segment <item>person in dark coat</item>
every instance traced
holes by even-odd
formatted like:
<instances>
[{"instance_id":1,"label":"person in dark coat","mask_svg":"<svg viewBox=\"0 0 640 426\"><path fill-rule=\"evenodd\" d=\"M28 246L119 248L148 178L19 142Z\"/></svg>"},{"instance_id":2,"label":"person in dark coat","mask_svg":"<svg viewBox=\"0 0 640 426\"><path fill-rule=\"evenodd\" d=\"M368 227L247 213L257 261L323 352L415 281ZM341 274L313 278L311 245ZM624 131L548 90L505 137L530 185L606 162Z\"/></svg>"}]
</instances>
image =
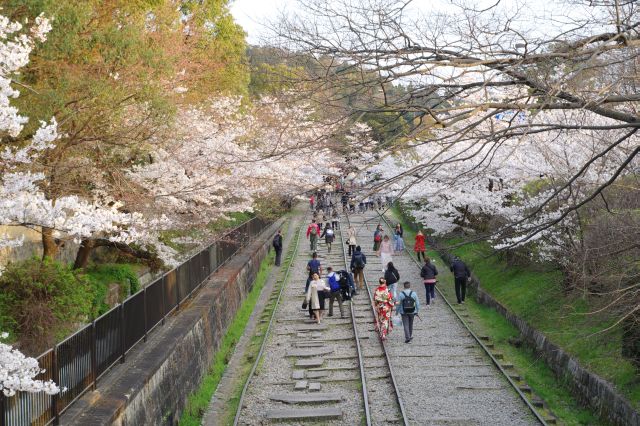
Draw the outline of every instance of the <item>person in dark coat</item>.
<instances>
[{"instance_id":1,"label":"person in dark coat","mask_svg":"<svg viewBox=\"0 0 640 426\"><path fill-rule=\"evenodd\" d=\"M275 236L274 236L272 244L275 250L276 255L275 258L275 266L280 266L281 264L281 258L283 247L283 241L281 233L281 230L278 230Z\"/></svg>"},{"instance_id":2,"label":"person in dark coat","mask_svg":"<svg viewBox=\"0 0 640 426\"><path fill-rule=\"evenodd\" d=\"M435 266L428 257L427 257L423 266L420 274L423 279L426 292L426 304L429 305L431 304L431 300L435 300L435 291L436 277L438 274L437 268Z\"/></svg>"},{"instance_id":3,"label":"person in dark coat","mask_svg":"<svg viewBox=\"0 0 640 426\"><path fill-rule=\"evenodd\" d=\"M455 257L450 267L451 272L453 272L455 281L455 290L458 304L464 303L465 299L467 282L471 275L469 270L466 264L461 260L457 257Z\"/></svg>"}]
</instances>

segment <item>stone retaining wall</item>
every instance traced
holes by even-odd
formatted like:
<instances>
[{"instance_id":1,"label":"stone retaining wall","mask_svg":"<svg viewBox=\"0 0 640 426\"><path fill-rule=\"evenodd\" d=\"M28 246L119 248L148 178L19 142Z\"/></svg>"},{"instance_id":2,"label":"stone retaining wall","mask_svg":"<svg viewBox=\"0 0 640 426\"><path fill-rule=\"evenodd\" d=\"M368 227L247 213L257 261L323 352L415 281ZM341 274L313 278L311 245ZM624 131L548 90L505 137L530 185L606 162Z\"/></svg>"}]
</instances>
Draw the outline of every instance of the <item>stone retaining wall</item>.
<instances>
[{"instance_id":1,"label":"stone retaining wall","mask_svg":"<svg viewBox=\"0 0 640 426\"><path fill-rule=\"evenodd\" d=\"M62 424L170 425L177 424L189 394L196 390L209 367L227 329L244 299L253 286L259 268L269 249L272 236L285 219L281 219L264 232L258 240L247 247L216 273L193 299L180 308L180 313L152 333L148 341L139 345L134 353L129 355L126 363L118 366L111 377L99 382L97 391L86 394L61 419Z\"/></svg>"},{"instance_id":2,"label":"stone retaining wall","mask_svg":"<svg viewBox=\"0 0 640 426\"><path fill-rule=\"evenodd\" d=\"M470 294L475 295L476 300L483 305L493 308L518 329L525 343L535 351L537 355L544 359L556 376L567 383L573 394L581 403L592 408L604 419L615 425L626 426L640 426L640 416L627 400L615 390L613 385L580 365L578 360L553 343L541 332L531 327L528 323L511 312L503 305L482 289L480 281L473 274L469 284ZM452 256L438 248L439 255L448 266L451 262ZM438 244L432 239L431 243L435 248Z\"/></svg>"}]
</instances>

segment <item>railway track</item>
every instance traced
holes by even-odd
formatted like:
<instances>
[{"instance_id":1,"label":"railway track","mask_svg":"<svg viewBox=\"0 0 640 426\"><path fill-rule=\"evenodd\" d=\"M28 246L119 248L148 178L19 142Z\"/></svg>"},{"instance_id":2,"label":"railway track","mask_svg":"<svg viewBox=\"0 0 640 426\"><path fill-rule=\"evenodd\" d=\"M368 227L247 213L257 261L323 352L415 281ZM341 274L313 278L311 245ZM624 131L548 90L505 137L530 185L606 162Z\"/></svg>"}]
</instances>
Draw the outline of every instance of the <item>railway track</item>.
<instances>
[{"instance_id":1,"label":"railway track","mask_svg":"<svg viewBox=\"0 0 640 426\"><path fill-rule=\"evenodd\" d=\"M394 380L385 348L374 329L374 311L371 304L372 296L369 292L362 292L344 305L344 318L336 304L333 318L326 313L321 325L309 320L300 307L306 274L303 269L310 254L301 245L301 233L307 229L304 225L298 231L293 261L289 264L283 283L276 298L278 305L272 313L262 346L243 389L233 425L251 425L273 422L292 424L316 423L349 425L356 424L408 424ZM327 266L332 266L334 270L349 269L350 260L347 256L342 229L338 229L331 254L324 243L317 245L325 276Z\"/></svg>"},{"instance_id":2,"label":"railway track","mask_svg":"<svg viewBox=\"0 0 640 426\"><path fill-rule=\"evenodd\" d=\"M310 214L306 214L305 222L298 230L292 259L276 296L277 304L270 317L263 319L268 325L259 355L255 360L240 399L234 425L284 424L381 425L387 424L480 425L530 425L543 423L533 410L530 414L526 406L508 386L509 378L501 368L490 363L491 354L482 351L484 345L469 330L462 318L454 316L440 293L437 304L421 311L422 321L416 321L413 343L405 345L402 330L394 330L386 342L382 342L374 328L375 311L372 305L372 292L382 271L379 258L371 254L369 244L375 226L381 219L372 212L344 218L330 253L323 242L317 246L325 277L327 265L336 270L349 269L350 260L347 256L343 233L352 222L357 229L359 242L367 256L365 272L366 289L344 305L344 317L335 303L333 317L328 317L328 307L321 324L313 322L301 308L306 277L306 263L311 257L303 237ZM422 303L424 290L414 284L420 282L418 265L407 253L394 256L402 280L412 281Z\"/></svg>"}]
</instances>

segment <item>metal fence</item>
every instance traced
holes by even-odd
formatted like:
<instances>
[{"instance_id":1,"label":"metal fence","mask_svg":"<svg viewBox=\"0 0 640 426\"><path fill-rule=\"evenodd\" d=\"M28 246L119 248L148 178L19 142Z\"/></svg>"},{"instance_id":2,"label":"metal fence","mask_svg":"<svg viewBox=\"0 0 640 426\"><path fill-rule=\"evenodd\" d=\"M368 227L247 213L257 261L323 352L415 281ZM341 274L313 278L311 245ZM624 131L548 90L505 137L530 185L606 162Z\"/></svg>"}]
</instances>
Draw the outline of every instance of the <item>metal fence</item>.
<instances>
[{"instance_id":1,"label":"metal fence","mask_svg":"<svg viewBox=\"0 0 640 426\"><path fill-rule=\"evenodd\" d=\"M38 359L39 364L45 371L36 378L43 380L53 380L61 387L66 387L66 392L52 396L41 393L18 392L14 397L0 397L0 426L10 426L58 424L59 416L75 401L89 389L95 389L99 378L118 362L125 362L126 355L138 342L146 340L148 333L164 321L165 317L177 309L183 301L192 295L208 277L224 264L272 223L255 217L226 233L223 237L155 281L77 332L44 353Z\"/></svg>"}]
</instances>

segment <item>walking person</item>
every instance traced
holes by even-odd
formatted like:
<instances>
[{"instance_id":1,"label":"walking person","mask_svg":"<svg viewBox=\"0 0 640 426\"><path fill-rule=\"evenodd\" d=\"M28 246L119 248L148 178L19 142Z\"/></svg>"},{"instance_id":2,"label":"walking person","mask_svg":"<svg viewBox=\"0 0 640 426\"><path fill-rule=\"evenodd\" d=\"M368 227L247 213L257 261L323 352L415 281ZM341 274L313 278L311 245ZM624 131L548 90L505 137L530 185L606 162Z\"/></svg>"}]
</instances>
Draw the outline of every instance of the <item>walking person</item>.
<instances>
[{"instance_id":1,"label":"walking person","mask_svg":"<svg viewBox=\"0 0 640 426\"><path fill-rule=\"evenodd\" d=\"M399 222L395 227L394 234L394 250L398 253L404 251L404 247L403 232L402 226Z\"/></svg>"},{"instance_id":2,"label":"walking person","mask_svg":"<svg viewBox=\"0 0 640 426\"><path fill-rule=\"evenodd\" d=\"M354 276L354 280L358 286L358 290L362 290L364 287L364 269L366 265L366 256L362 252L360 246L356 246L355 251L352 256L350 264L350 268Z\"/></svg>"},{"instance_id":3,"label":"walking person","mask_svg":"<svg viewBox=\"0 0 640 426\"><path fill-rule=\"evenodd\" d=\"M388 263L392 262L392 258L393 250L392 244L388 236L385 235L380 245L380 251L379 249L381 259L382 267L382 272L385 272Z\"/></svg>"},{"instance_id":4,"label":"walking person","mask_svg":"<svg viewBox=\"0 0 640 426\"><path fill-rule=\"evenodd\" d=\"M427 257L423 266L420 274L423 279L424 284L426 292L426 304L430 306L431 301L435 299L435 286L437 281L436 277L438 274L437 268L435 266L428 257Z\"/></svg>"},{"instance_id":5,"label":"walking person","mask_svg":"<svg viewBox=\"0 0 640 426\"><path fill-rule=\"evenodd\" d=\"M283 247L283 241L281 233L281 230L278 230L275 236L274 236L272 244L274 248L276 256L275 257L275 266L280 266L281 264L281 258Z\"/></svg>"},{"instance_id":6,"label":"walking person","mask_svg":"<svg viewBox=\"0 0 640 426\"><path fill-rule=\"evenodd\" d=\"M321 233L321 230L319 226L316 222L316 219L313 219L311 224L309 225L306 233L306 237L310 240L310 252L317 252L317 244L318 238Z\"/></svg>"},{"instance_id":7,"label":"walking person","mask_svg":"<svg viewBox=\"0 0 640 426\"><path fill-rule=\"evenodd\" d=\"M423 260L426 260L426 256L425 254L426 250L425 241L425 237L421 230L420 229L415 237L414 251L415 251L417 255L418 261L420 261L421 255Z\"/></svg>"},{"instance_id":8,"label":"walking person","mask_svg":"<svg viewBox=\"0 0 640 426\"><path fill-rule=\"evenodd\" d=\"M374 232L373 239L374 241L373 250L377 255L383 239L384 233L384 231L381 224L379 224Z\"/></svg>"},{"instance_id":9,"label":"walking person","mask_svg":"<svg viewBox=\"0 0 640 426\"><path fill-rule=\"evenodd\" d=\"M339 215L337 209L334 208L332 215L332 226L334 230L337 230L338 229L340 220Z\"/></svg>"},{"instance_id":10,"label":"walking person","mask_svg":"<svg viewBox=\"0 0 640 426\"><path fill-rule=\"evenodd\" d=\"M462 260L455 256L450 268L451 272L453 272L455 281L455 288L456 296L458 304L464 303L465 299L467 282L471 275L469 270L466 264Z\"/></svg>"},{"instance_id":11,"label":"walking person","mask_svg":"<svg viewBox=\"0 0 640 426\"><path fill-rule=\"evenodd\" d=\"M314 210L315 198L316 197L312 194L309 199L310 205L310 210Z\"/></svg>"},{"instance_id":12,"label":"walking person","mask_svg":"<svg viewBox=\"0 0 640 426\"><path fill-rule=\"evenodd\" d=\"M404 288L398 295L398 299L396 304L398 313L400 314L402 319L405 337L405 343L410 343L413 337L412 337L414 317L419 314L419 299L416 293L410 289L410 282L407 281L402 284Z\"/></svg>"},{"instance_id":13,"label":"walking person","mask_svg":"<svg viewBox=\"0 0 640 426\"><path fill-rule=\"evenodd\" d=\"M328 289L323 281L318 274L313 274L310 284L305 296L305 303L303 303L303 310L308 304L309 312L311 318L315 317L317 323L320 324L325 306L325 293Z\"/></svg>"},{"instance_id":14,"label":"walking person","mask_svg":"<svg viewBox=\"0 0 640 426\"><path fill-rule=\"evenodd\" d=\"M381 340L386 340L387 336L391 331L393 326L391 319L394 303L392 296L387 288L385 279L381 277L379 280L379 284L374 293L373 300L374 306L377 316L376 330L379 332Z\"/></svg>"},{"instance_id":15,"label":"walking person","mask_svg":"<svg viewBox=\"0 0 640 426\"><path fill-rule=\"evenodd\" d=\"M335 234L331 225L327 221L327 223L321 236L320 235L321 238L325 237L325 243L327 247L328 251L328 253L331 253L331 250L332 244L335 238Z\"/></svg>"},{"instance_id":16,"label":"walking person","mask_svg":"<svg viewBox=\"0 0 640 426\"><path fill-rule=\"evenodd\" d=\"M312 259L308 261L306 268L308 272L308 277L306 283L305 290L305 294L308 290L308 288L313 278L313 275L316 274L320 277L322 273L322 269L321 262L317 259L318 255L315 251L312 255Z\"/></svg>"},{"instance_id":17,"label":"walking person","mask_svg":"<svg viewBox=\"0 0 640 426\"><path fill-rule=\"evenodd\" d=\"M400 277L399 271L395 267L392 262L388 262L385 273L384 277L387 283L387 287L395 300L397 295L396 286L399 281Z\"/></svg>"},{"instance_id":18,"label":"walking person","mask_svg":"<svg viewBox=\"0 0 640 426\"><path fill-rule=\"evenodd\" d=\"M355 228L351 224L348 229L348 237L347 241L348 247L348 255L351 256L355 253L355 249L357 245L356 232Z\"/></svg>"},{"instance_id":19,"label":"walking person","mask_svg":"<svg viewBox=\"0 0 640 426\"><path fill-rule=\"evenodd\" d=\"M330 291L329 300L329 311L328 316L331 317L333 316L333 309L334 301L338 301L340 312L341 319L345 317L344 316L342 290L340 283L340 276L334 272L332 267L327 267L327 278L328 286Z\"/></svg>"}]
</instances>

